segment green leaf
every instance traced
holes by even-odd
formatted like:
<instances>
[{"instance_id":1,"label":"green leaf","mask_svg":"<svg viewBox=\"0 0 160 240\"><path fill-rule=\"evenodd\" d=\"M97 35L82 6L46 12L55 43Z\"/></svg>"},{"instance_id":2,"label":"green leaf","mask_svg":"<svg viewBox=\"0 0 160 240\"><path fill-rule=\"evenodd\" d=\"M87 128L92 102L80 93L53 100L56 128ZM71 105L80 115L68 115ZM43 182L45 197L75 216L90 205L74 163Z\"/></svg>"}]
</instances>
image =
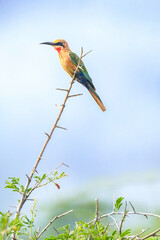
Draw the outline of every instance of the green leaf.
<instances>
[{"instance_id":1,"label":"green leaf","mask_svg":"<svg viewBox=\"0 0 160 240\"><path fill-rule=\"evenodd\" d=\"M19 183L20 179L18 178L12 177L7 178L11 180L11 181L6 180L5 183L6 184L5 188L9 188L16 192L21 192L19 189L20 184Z\"/></svg>"},{"instance_id":2,"label":"green leaf","mask_svg":"<svg viewBox=\"0 0 160 240\"><path fill-rule=\"evenodd\" d=\"M34 179L37 181L40 181L41 179L41 177L36 175L35 177L34 175Z\"/></svg>"},{"instance_id":3,"label":"green leaf","mask_svg":"<svg viewBox=\"0 0 160 240\"><path fill-rule=\"evenodd\" d=\"M115 206L115 208L118 212L121 207L123 203L122 202L124 198L123 197L119 197L116 201Z\"/></svg>"},{"instance_id":4,"label":"green leaf","mask_svg":"<svg viewBox=\"0 0 160 240\"><path fill-rule=\"evenodd\" d=\"M46 174L43 174L42 178L41 176L41 181L42 181L46 178Z\"/></svg>"},{"instance_id":5,"label":"green leaf","mask_svg":"<svg viewBox=\"0 0 160 240\"><path fill-rule=\"evenodd\" d=\"M122 238L131 233L131 231L132 230L128 229L126 230L122 233L121 233L120 237L121 235L121 239Z\"/></svg>"}]
</instances>

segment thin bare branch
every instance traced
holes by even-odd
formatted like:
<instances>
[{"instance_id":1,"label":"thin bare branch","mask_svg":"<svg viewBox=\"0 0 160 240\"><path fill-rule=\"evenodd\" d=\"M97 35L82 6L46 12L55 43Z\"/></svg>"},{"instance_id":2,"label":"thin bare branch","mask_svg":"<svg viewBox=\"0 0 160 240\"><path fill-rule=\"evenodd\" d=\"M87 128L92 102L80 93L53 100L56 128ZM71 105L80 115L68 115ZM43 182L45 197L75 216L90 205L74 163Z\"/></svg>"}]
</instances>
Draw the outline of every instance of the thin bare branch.
<instances>
[{"instance_id":1,"label":"thin bare branch","mask_svg":"<svg viewBox=\"0 0 160 240\"><path fill-rule=\"evenodd\" d=\"M83 48L81 48L81 53L78 64L76 68L70 83L70 85L67 91L66 95L64 99L64 101L60 109L59 113L55 122L53 125L51 130L49 134L47 133L45 133L47 136L48 137L45 142L35 163L33 168L27 180L27 182L25 186L24 193L23 193L19 203L17 207L17 212L16 210L15 219L20 213L22 208L28 197L29 197L33 190L31 190L26 196L26 193L25 193L29 186L32 180L34 173L38 170L36 170L38 165L49 142L55 129L56 128L65 107L65 105L68 99L72 86L75 79L76 74L79 68L80 63L83 55ZM12 235L12 238L15 239L15 231ZM36 188L35 186L34 190Z\"/></svg>"},{"instance_id":2,"label":"thin bare branch","mask_svg":"<svg viewBox=\"0 0 160 240\"><path fill-rule=\"evenodd\" d=\"M69 211L64 213L53 218L48 224L40 233L36 238L35 240L39 239L41 236L48 228L53 222L59 218L60 218L74 211L72 210Z\"/></svg>"},{"instance_id":3,"label":"thin bare branch","mask_svg":"<svg viewBox=\"0 0 160 240\"><path fill-rule=\"evenodd\" d=\"M122 231L122 226L127 215L127 202L125 202L125 207L123 215L121 221L120 222L119 231L120 235Z\"/></svg>"},{"instance_id":4,"label":"thin bare branch","mask_svg":"<svg viewBox=\"0 0 160 240\"><path fill-rule=\"evenodd\" d=\"M113 219L114 223L114 224L119 232L119 226L115 218L111 215L108 216Z\"/></svg>"},{"instance_id":5,"label":"thin bare branch","mask_svg":"<svg viewBox=\"0 0 160 240\"><path fill-rule=\"evenodd\" d=\"M27 197L37 188L47 185L47 184L51 182L49 181L45 183L40 185L40 181L39 181L37 182L36 182L34 186L32 188L27 195ZM69 167L69 166L63 163L60 164L53 170L46 175L46 177L47 177L54 172L63 165L67 167Z\"/></svg>"},{"instance_id":6,"label":"thin bare branch","mask_svg":"<svg viewBox=\"0 0 160 240\"><path fill-rule=\"evenodd\" d=\"M128 211L127 213L127 217L129 215L139 215L143 216L147 217L145 216L150 217L155 217L160 218L160 215L155 214L151 213L136 212L134 212ZM113 215L122 215L125 213L123 212L118 212L118 213L114 211L111 212L103 215L102 215L98 217L98 220L102 220L100 219L105 218L112 216ZM93 220L88 223L90 223L95 221L95 219L93 219Z\"/></svg>"},{"instance_id":7,"label":"thin bare branch","mask_svg":"<svg viewBox=\"0 0 160 240\"><path fill-rule=\"evenodd\" d=\"M103 234L105 234L107 230L110 225L110 224L109 222L106 226L104 232L103 230Z\"/></svg>"},{"instance_id":8,"label":"thin bare branch","mask_svg":"<svg viewBox=\"0 0 160 240\"><path fill-rule=\"evenodd\" d=\"M147 216L155 217L160 218L160 215L150 213L136 212L128 212L127 215L141 215L146 217ZM111 215L116 215L114 214L122 215L125 213L121 212L117 212L119 213L114 212L107 214L105 214L103 215L98 218L103 218L108 216Z\"/></svg>"},{"instance_id":9,"label":"thin bare branch","mask_svg":"<svg viewBox=\"0 0 160 240\"><path fill-rule=\"evenodd\" d=\"M91 50L89 51L82 56L82 59L84 57L91 52L93 51Z\"/></svg>"},{"instance_id":10,"label":"thin bare branch","mask_svg":"<svg viewBox=\"0 0 160 240\"><path fill-rule=\"evenodd\" d=\"M160 228L158 228L158 229L151 233L141 239L142 240L144 240L152 236L156 236L156 233L160 231Z\"/></svg>"},{"instance_id":11,"label":"thin bare branch","mask_svg":"<svg viewBox=\"0 0 160 240\"><path fill-rule=\"evenodd\" d=\"M95 199L96 203L96 207L95 218L95 222L94 223L95 225L98 220L99 212L98 213L99 208L98 210L99 206L97 205L99 205L98 200L98 198Z\"/></svg>"},{"instance_id":12,"label":"thin bare branch","mask_svg":"<svg viewBox=\"0 0 160 240\"><path fill-rule=\"evenodd\" d=\"M151 228L146 228L148 229L144 229L139 233L131 237L130 240L132 240L138 237L142 234L149 230Z\"/></svg>"}]
</instances>

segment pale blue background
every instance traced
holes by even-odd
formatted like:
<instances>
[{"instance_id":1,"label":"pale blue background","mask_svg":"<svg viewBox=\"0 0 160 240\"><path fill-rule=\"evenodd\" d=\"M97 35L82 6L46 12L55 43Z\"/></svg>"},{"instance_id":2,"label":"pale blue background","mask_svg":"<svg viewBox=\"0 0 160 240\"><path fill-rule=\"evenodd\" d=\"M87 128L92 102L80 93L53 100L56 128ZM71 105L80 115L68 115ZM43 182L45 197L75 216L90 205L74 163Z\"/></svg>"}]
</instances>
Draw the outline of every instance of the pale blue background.
<instances>
[{"instance_id":1,"label":"pale blue background","mask_svg":"<svg viewBox=\"0 0 160 240\"><path fill-rule=\"evenodd\" d=\"M160 179L159 175L160 161L160 0L134 0L64 1L18 1L0 0L0 7L0 103L0 131L1 135L0 142L0 169L1 207L6 211L10 205L15 205L18 195L4 188L4 180L9 176L21 177L23 184L26 180L25 173L29 174L46 138L44 132L49 132L58 112L55 104L61 104L65 93L56 91L57 87L64 88L69 87L70 77L62 69L56 52L49 46L39 45L40 42L52 41L58 38L65 39L73 51L79 54L82 45L85 51L94 50L84 60L86 66L101 98L106 106L107 110L104 114L98 107L87 91L78 83L74 84L72 93L83 93L83 96L68 100L67 105L60 124L68 129L67 131L57 129L44 155L45 159L41 161L38 170L40 174L53 169L63 161L71 167L62 169L68 173L68 177L60 181L61 191L51 186L37 192L37 198L43 202L51 198L58 201L68 193L69 196L81 191L87 192L94 201L94 196L101 197L112 202L113 194L122 195L128 200L154 208L160 199L159 188Z\"/></svg>"}]
</instances>

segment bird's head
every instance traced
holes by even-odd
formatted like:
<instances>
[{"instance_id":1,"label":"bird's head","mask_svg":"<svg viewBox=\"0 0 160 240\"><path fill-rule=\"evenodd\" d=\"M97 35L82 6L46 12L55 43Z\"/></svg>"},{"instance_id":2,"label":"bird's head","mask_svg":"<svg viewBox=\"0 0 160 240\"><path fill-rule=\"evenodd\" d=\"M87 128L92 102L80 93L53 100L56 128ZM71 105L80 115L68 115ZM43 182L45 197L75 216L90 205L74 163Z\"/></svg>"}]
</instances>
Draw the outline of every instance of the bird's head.
<instances>
[{"instance_id":1,"label":"bird's head","mask_svg":"<svg viewBox=\"0 0 160 240\"><path fill-rule=\"evenodd\" d=\"M68 44L65 40L59 39L56 40L52 42L44 42L40 44L42 44L51 45L56 51L57 49L58 54L59 52L60 54L61 50L69 50L69 48Z\"/></svg>"}]
</instances>

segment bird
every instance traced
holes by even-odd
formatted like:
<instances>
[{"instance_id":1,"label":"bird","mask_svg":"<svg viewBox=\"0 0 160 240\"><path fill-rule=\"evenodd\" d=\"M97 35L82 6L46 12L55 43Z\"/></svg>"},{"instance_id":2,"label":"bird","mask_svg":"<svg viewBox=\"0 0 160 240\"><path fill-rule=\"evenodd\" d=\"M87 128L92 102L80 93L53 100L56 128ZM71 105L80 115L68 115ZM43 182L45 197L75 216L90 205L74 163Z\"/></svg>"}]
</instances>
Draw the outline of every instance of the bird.
<instances>
[{"instance_id":1,"label":"bird","mask_svg":"<svg viewBox=\"0 0 160 240\"><path fill-rule=\"evenodd\" d=\"M65 71L72 77L73 77L77 66L79 62L79 58L75 53L71 51L68 44L65 40L61 39L58 39L52 42L43 42L40 44L44 44L52 46L58 53L59 58L62 66ZM96 93L96 89L92 81L91 77L90 77L86 68L82 60L81 60L77 71L75 76L75 80L76 80L84 86L89 92L101 109L104 112L106 109L98 94Z\"/></svg>"}]
</instances>

